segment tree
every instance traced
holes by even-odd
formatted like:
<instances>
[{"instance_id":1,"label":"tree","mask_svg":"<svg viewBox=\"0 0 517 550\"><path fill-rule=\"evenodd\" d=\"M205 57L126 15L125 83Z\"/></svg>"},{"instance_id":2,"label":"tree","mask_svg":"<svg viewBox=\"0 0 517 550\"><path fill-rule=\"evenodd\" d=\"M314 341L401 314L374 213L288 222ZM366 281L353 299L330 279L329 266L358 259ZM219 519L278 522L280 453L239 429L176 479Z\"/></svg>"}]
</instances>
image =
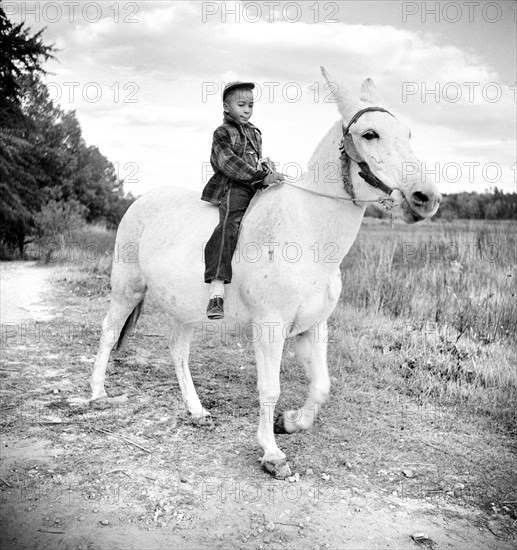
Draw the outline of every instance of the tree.
<instances>
[{"instance_id":1,"label":"tree","mask_svg":"<svg viewBox=\"0 0 517 550\"><path fill-rule=\"evenodd\" d=\"M53 47L43 44L41 37L43 30L32 36L23 24L12 25L0 5L0 191L3 200L0 204L0 243L9 248L17 248L22 258L26 243L36 235L41 239L42 223L49 229L48 218L55 214L57 223L63 226L63 217L70 216L75 220L79 215L87 221L102 221L115 226L134 198L124 196L123 183L117 177L114 167L95 146L87 146L82 136L81 128L74 111L66 112L52 102L47 88L40 78L45 74L42 63L52 57Z\"/></svg>"},{"instance_id":2,"label":"tree","mask_svg":"<svg viewBox=\"0 0 517 550\"><path fill-rule=\"evenodd\" d=\"M44 263L48 263L55 249L62 248L65 241L65 237L84 224L84 206L74 201L59 201L51 200L35 215L35 219L38 229L39 244L42 251L41 258Z\"/></svg>"},{"instance_id":3,"label":"tree","mask_svg":"<svg viewBox=\"0 0 517 550\"><path fill-rule=\"evenodd\" d=\"M449 220L460 219L517 219L517 193L504 193L495 187L492 192L478 193L470 193L464 192L456 194L443 195L442 203L435 217Z\"/></svg>"},{"instance_id":4,"label":"tree","mask_svg":"<svg viewBox=\"0 0 517 550\"><path fill-rule=\"evenodd\" d=\"M3 126L12 121L18 122L21 99L21 92L20 79L27 74L33 75L46 73L42 67L42 63L53 57L54 46L46 45L41 41L42 29L32 37L29 33L29 29L25 28L23 23L12 25L0 4L0 124Z\"/></svg>"},{"instance_id":5,"label":"tree","mask_svg":"<svg viewBox=\"0 0 517 550\"><path fill-rule=\"evenodd\" d=\"M38 212L46 201L55 197L54 189L61 186L72 161L71 156L62 145L66 137L59 121L62 112L55 107L49 98L47 89L36 75L26 74L19 78L18 89L21 96L17 126L13 129L7 125L0 128L0 141L3 146L0 155L0 191L3 197L3 202L0 208L1 236L5 243L17 246L22 256L26 237L35 231L34 214Z\"/></svg>"},{"instance_id":6,"label":"tree","mask_svg":"<svg viewBox=\"0 0 517 550\"><path fill-rule=\"evenodd\" d=\"M31 203L35 197L34 189L40 168L34 166L32 159L33 144L28 131L28 121L23 112L23 83L26 76L34 77L45 73L41 64L52 56L53 47L45 45L41 40L42 31L31 37L23 24L14 25L8 20L2 7L0 5L0 193L3 199L0 204L0 240L10 245L17 246L22 254L26 234L30 231L33 221Z\"/></svg>"}]
</instances>

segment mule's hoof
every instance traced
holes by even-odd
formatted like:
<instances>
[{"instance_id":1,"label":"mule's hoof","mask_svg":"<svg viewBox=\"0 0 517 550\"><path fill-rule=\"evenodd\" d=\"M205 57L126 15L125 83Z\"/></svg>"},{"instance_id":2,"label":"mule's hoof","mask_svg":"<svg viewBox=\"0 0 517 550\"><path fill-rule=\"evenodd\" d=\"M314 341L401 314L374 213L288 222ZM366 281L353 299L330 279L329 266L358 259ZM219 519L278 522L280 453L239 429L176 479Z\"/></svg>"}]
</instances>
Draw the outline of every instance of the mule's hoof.
<instances>
[{"instance_id":1,"label":"mule's hoof","mask_svg":"<svg viewBox=\"0 0 517 550\"><path fill-rule=\"evenodd\" d=\"M271 461L266 461L268 460L262 462L262 467L277 479L284 479L291 476L291 470L288 464L286 458L281 460Z\"/></svg>"},{"instance_id":2,"label":"mule's hoof","mask_svg":"<svg viewBox=\"0 0 517 550\"><path fill-rule=\"evenodd\" d=\"M85 406L89 404L91 400L88 399L83 397L68 397L65 402L70 406Z\"/></svg>"},{"instance_id":3,"label":"mule's hoof","mask_svg":"<svg viewBox=\"0 0 517 550\"><path fill-rule=\"evenodd\" d=\"M108 395L105 390L101 390L103 391L92 391L91 396L89 399L90 402L96 401L108 398Z\"/></svg>"},{"instance_id":4,"label":"mule's hoof","mask_svg":"<svg viewBox=\"0 0 517 550\"><path fill-rule=\"evenodd\" d=\"M284 415L283 413L277 413L276 417L275 417L273 429L275 434L284 434L288 433L285 428L285 424Z\"/></svg>"},{"instance_id":5,"label":"mule's hoof","mask_svg":"<svg viewBox=\"0 0 517 550\"><path fill-rule=\"evenodd\" d=\"M111 397L107 396L93 399L90 399L90 404L95 408L101 408L99 409L108 408L110 405L123 403L128 400L127 394L122 394L117 396Z\"/></svg>"},{"instance_id":6,"label":"mule's hoof","mask_svg":"<svg viewBox=\"0 0 517 550\"><path fill-rule=\"evenodd\" d=\"M211 428L215 427L214 425L214 421L212 415L208 414L198 417L192 417L191 422L194 426L199 427L211 427Z\"/></svg>"}]
</instances>

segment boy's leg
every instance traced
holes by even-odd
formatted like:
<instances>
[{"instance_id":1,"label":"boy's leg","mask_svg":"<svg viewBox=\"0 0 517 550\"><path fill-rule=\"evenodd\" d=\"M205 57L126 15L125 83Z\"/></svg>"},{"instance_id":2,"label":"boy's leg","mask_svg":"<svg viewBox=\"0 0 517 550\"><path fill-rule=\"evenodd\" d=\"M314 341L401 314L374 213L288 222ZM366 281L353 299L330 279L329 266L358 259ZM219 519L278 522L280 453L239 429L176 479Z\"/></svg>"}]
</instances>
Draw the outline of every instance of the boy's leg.
<instances>
[{"instance_id":1,"label":"boy's leg","mask_svg":"<svg viewBox=\"0 0 517 550\"><path fill-rule=\"evenodd\" d=\"M210 284L210 298L214 298L218 296L224 298L224 281L219 279L213 279Z\"/></svg>"},{"instance_id":2,"label":"boy's leg","mask_svg":"<svg viewBox=\"0 0 517 550\"><path fill-rule=\"evenodd\" d=\"M221 316L215 311L216 318L222 318L222 298L224 294L224 288L219 281L230 284L232 277L231 261L237 244L240 223L255 191L248 186L239 184L230 184L222 198L220 208L220 221L206 245L205 250L205 282L214 283L211 287L212 302L217 296L221 296L221 300L217 300Z\"/></svg>"}]
</instances>

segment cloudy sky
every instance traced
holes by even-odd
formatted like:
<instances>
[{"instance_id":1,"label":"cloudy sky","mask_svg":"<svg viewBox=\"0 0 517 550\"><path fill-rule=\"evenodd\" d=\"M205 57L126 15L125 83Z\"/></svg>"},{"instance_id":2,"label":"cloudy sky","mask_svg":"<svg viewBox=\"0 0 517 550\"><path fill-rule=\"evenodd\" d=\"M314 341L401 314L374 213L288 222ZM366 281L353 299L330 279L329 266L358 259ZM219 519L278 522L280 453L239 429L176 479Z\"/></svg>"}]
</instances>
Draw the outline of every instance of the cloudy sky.
<instances>
[{"instance_id":1,"label":"cloudy sky","mask_svg":"<svg viewBox=\"0 0 517 550\"><path fill-rule=\"evenodd\" d=\"M119 169L119 176L126 178L126 189L138 195L158 185L178 185L200 190L206 180L212 133L223 117L220 92L225 82L238 79L255 81L259 92L252 121L263 131L264 152L283 167L304 166L320 139L338 117L336 105L325 100L329 93L318 66L324 65L339 82L356 92L366 76L373 78L389 109L412 128L414 149L429 170L437 170L441 192L480 191L496 186L508 192L516 192L516 2L401 2L397 1L295 2L209 2L153 1L131 2L27 2L3 0L2 4L11 21L23 21L34 30L46 27L44 39L58 47L57 60L46 64L51 94L64 109L76 109L87 143L97 146Z\"/></svg>"}]
</instances>

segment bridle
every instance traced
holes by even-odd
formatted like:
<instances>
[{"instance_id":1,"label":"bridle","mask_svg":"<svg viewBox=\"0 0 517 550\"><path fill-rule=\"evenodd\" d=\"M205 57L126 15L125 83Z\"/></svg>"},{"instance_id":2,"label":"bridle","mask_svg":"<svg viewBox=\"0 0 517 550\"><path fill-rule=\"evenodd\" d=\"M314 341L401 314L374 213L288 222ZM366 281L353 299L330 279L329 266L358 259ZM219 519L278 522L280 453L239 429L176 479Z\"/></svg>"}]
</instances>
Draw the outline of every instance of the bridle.
<instances>
[{"instance_id":1,"label":"bridle","mask_svg":"<svg viewBox=\"0 0 517 550\"><path fill-rule=\"evenodd\" d=\"M352 201L356 204L359 203L371 203L378 202L388 211L394 206L391 194L396 188L391 188L371 172L370 168L366 161L360 157L357 151L350 132L350 128L364 113L377 111L382 112L386 112L395 118L393 114L381 107L367 107L357 112L351 119L348 124L343 130L343 135L338 148L341 152L340 158L342 165L342 171L345 188L350 197L344 197L325 194L295 185L286 181L281 185L288 185L308 192L316 195L339 200ZM386 194L388 197L380 197L372 200L364 199L357 199L352 186L348 181L348 172L350 160L356 162L360 168L359 175L363 179L370 185Z\"/></svg>"},{"instance_id":2,"label":"bridle","mask_svg":"<svg viewBox=\"0 0 517 550\"><path fill-rule=\"evenodd\" d=\"M351 134L350 133L350 128L365 112L385 112L396 118L389 111L381 107L367 107L357 112L352 118L343 130L343 136L340 143L339 148L342 151L340 159L345 155L352 160L357 163L361 170L359 174L369 185L380 190L390 196L394 189L385 184L385 183L372 173L369 166L358 154Z\"/></svg>"}]
</instances>

